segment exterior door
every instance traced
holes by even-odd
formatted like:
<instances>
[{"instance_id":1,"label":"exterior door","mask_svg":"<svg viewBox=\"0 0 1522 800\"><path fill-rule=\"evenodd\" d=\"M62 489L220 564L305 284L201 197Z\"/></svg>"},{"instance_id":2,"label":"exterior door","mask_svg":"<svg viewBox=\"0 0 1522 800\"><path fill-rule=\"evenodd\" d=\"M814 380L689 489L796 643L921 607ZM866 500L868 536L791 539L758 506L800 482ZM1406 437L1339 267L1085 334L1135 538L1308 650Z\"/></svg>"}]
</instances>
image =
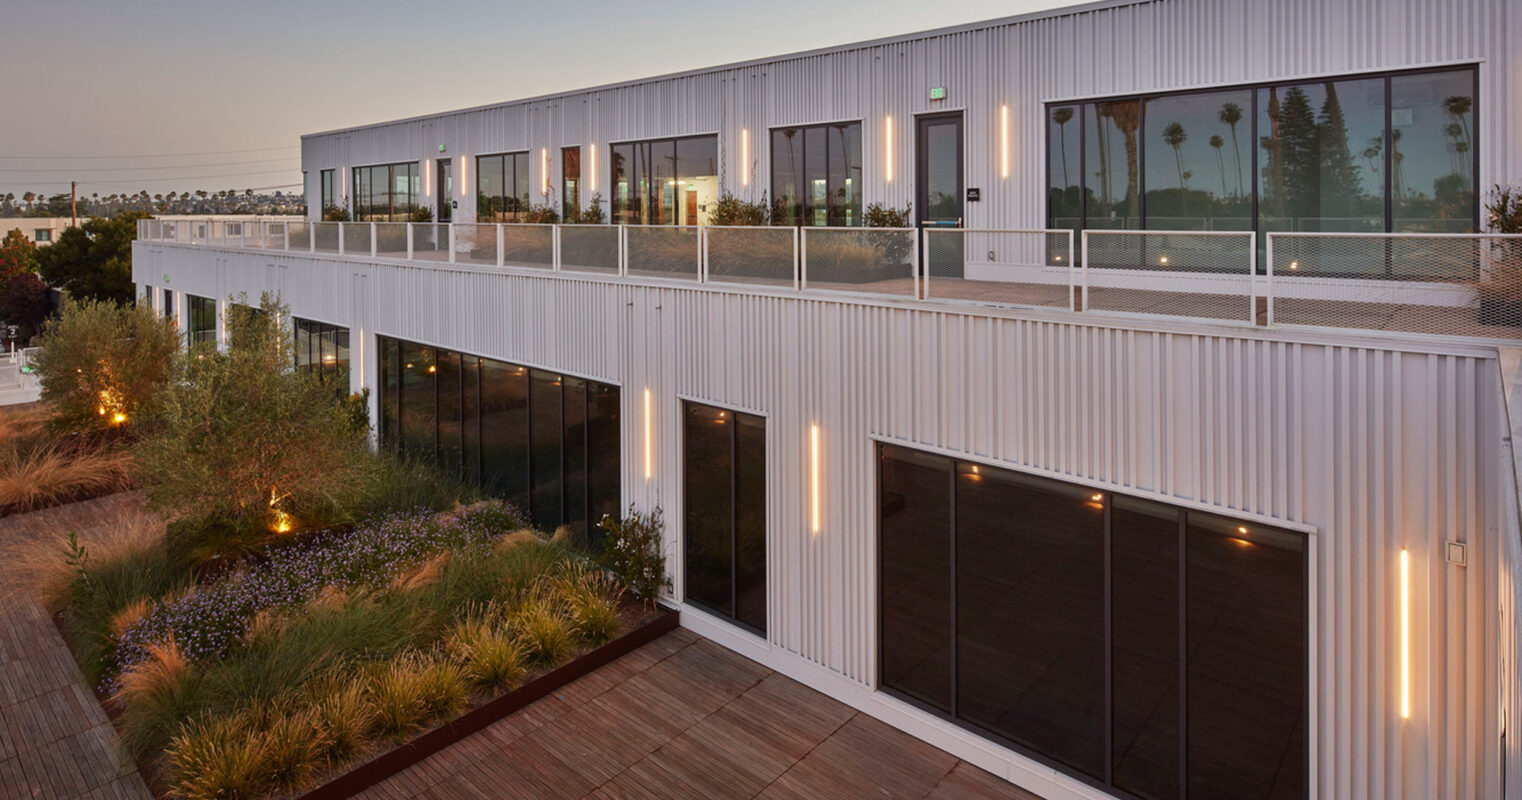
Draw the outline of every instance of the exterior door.
<instances>
[{"instance_id":1,"label":"exterior door","mask_svg":"<svg viewBox=\"0 0 1522 800\"><path fill-rule=\"evenodd\" d=\"M436 184L439 191L437 199L435 218L437 222L447 223L452 221L452 213L454 201L452 181L452 159L440 159L437 163L437 179Z\"/></svg>"},{"instance_id":2,"label":"exterior door","mask_svg":"<svg viewBox=\"0 0 1522 800\"><path fill-rule=\"evenodd\" d=\"M963 277L962 236L958 233L944 232L935 233L936 229L955 229L963 227L964 208L963 155L963 120L961 112L917 117L916 155L916 216L919 226L923 228L924 248L922 255L925 274L931 277Z\"/></svg>"}]
</instances>

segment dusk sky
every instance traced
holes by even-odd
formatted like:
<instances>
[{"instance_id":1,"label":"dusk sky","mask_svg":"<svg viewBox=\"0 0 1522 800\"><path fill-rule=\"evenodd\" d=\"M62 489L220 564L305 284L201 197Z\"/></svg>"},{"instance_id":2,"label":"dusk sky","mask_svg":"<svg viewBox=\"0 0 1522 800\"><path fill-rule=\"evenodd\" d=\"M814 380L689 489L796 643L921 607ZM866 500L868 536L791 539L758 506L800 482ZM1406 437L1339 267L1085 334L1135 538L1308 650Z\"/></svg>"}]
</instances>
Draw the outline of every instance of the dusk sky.
<instances>
[{"instance_id":1,"label":"dusk sky","mask_svg":"<svg viewBox=\"0 0 1522 800\"><path fill-rule=\"evenodd\" d=\"M373 1L231 3L11 0L0 14L0 51L9 67L0 87L0 192L66 193L72 178L84 193L296 188L301 134L982 20L1071 4L1054 0L967 0L954 4L875 0L837 0L827 3L787 0L745 5L680 0L652 5L608 2L560 3L395 2Z\"/></svg>"}]
</instances>

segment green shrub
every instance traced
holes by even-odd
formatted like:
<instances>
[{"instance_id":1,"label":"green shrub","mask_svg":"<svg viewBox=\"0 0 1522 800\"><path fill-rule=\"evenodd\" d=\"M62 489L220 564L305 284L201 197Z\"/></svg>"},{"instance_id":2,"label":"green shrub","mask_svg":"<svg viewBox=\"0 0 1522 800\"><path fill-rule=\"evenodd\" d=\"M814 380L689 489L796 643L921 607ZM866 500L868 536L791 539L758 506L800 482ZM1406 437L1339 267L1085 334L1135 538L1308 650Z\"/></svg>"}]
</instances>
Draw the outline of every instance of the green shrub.
<instances>
[{"instance_id":1,"label":"green shrub","mask_svg":"<svg viewBox=\"0 0 1522 800\"><path fill-rule=\"evenodd\" d=\"M135 426L152 416L162 391L174 375L175 358L180 349L180 335L171 320L159 316L147 305L123 306L110 302L78 301L65 298L59 317L46 324L33 362L40 382L42 401L54 412L57 424L65 430L94 430Z\"/></svg>"},{"instance_id":2,"label":"green shrub","mask_svg":"<svg viewBox=\"0 0 1522 800\"><path fill-rule=\"evenodd\" d=\"M605 516L599 524L604 533L604 543L601 563L614 577L617 582L628 589L643 602L653 605L663 590L670 588L671 582L666 574L662 535L663 525L661 510L657 508L648 513L639 511L632 504L623 520Z\"/></svg>"},{"instance_id":3,"label":"green shrub","mask_svg":"<svg viewBox=\"0 0 1522 800\"><path fill-rule=\"evenodd\" d=\"M408 217L408 221L418 223L427 223L432 222L434 218L432 209L425 206L419 206L411 211Z\"/></svg>"},{"instance_id":4,"label":"green shrub","mask_svg":"<svg viewBox=\"0 0 1522 800\"><path fill-rule=\"evenodd\" d=\"M913 223L913 214L911 205L900 209L878 203L871 203L866 209L863 219L865 226L871 228L904 228L911 227Z\"/></svg>"},{"instance_id":5,"label":"green shrub","mask_svg":"<svg viewBox=\"0 0 1522 800\"><path fill-rule=\"evenodd\" d=\"M334 205L330 205L322 208L322 221L329 222L345 222L350 221L350 214L346 208Z\"/></svg>"},{"instance_id":6,"label":"green shrub","mask_svg":"<svg viewBox=\"0 0 1522 800\"><path fill-rule=\"evenodd\" d=\"M271 539L273 535L260 519L246 515L236 515L225 509L217 509L205 514L185 517L171 521L166 527L165 546L170 563L177 569L194 569L222 562L236 561L261 550Z\"/></svg>"},{"instance_id":7,"label":"green shrub","mask_svg":"<svg viewBox=\"0 0 1522 800\"><path fill-rule=\"evenodd\" d=\"M165 751L173 795L187 800L249 800L263 796L268 788L264 739L240 716L203 717L180 728Z\"/></svg>"},{"instance_id":8,"label":"green shrub","mask_svg":"<svg viewBox=\"0 0 1522 800\"><path fill-rule=\"evenodd\" d=\"M94 685L105 676L107 664L113 656L116 645L116 632L113 624L127 607L171 592L186 580L185 574L171 567L161 541L150 543L138 541L123 547L104 558L96 558L94 552L78 547L78 569L67 587L64 605L69 617L68 631L86 678Z\"/></svg>"},{"instance_id":9,"label":"green shrub","mask_svg":"<svg viewBox=\"0 0 1522 800\"><path fill-rule=\"evenodd\" d=\"M408 456L382 453L374 455L371 468L363 471L350 512L353 517L364 518L420 510L443 511L459 505L469 505L485 498L480 489L471 486L428 463Z\"/></svg>"},{"instance_id":10,"label":"green shrub","mask_svg":"<svg viewBox=\"0 0 1522 800\"><path fill-rule=\"evenodd\" d=\"M769 204L764 193L760 202L748 202L739 199L726 190L714 206L709 224L717 226L762 226L770 223Z\"/></svg>"}]
</instances>

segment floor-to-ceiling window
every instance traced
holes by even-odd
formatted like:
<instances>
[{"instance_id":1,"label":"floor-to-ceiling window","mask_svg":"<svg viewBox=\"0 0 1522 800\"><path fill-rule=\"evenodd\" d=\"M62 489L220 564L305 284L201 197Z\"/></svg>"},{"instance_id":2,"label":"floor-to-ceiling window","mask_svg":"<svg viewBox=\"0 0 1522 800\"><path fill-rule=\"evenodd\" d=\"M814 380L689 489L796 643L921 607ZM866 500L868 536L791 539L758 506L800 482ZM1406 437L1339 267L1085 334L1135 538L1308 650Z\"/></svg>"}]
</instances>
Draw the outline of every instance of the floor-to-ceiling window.
<instances>
[{"instance_id":1,"label":"floor-to-ceiling window","mask_svg":"<svg viewBox=\"0 0 1522 800\"><path fill-rule=\"evenodd\" d=\"M429 461L520 506L540 529L553 529L563 525L596 538L595 524L604 516L619 513L619 392L617 386L379 336L381 436L383 446Z\"/></svg>"},{"instance_id":2,"label":"floor-to-ceiling window","mask_svg":"<svg viewBox=\"0 0 1522 800\"><path fill-rule=\"evenodd\" d=\"M579 146L561 148L562 183L562 197L563 219L572 220L576 218L581 208L580 190L581 172L580 160L581 150Z\"/></svg>"},{"instance_id":3,"label":"floor-to-ceiling window","mask_svg":"<svg viewBox=\"0 0 1522 800\"><path fill-rule=\"evenodd\" d=\"M320 214L336 206L335 187L335 170L331 169L320 170L320 200L321 204L318 209Z\"/></svg>"},{"instance_id":4,"label":"floor-to-ceiling window","mask_svg":"<svg viewBox=\"0 0 1522 800\"><path fill-rule=\"evenodd\" d=\"M217 318L216 303L215 299L187 294L186 298L188 309L187 343L191 345L202 343L214 343L216 338L216 322Z\"/></svg>"},{"instance_id":5,"label":"floor-to-ceiling window","mask_svg":"<svg viewBox=\"0 0 1522 800\"><path fill-rule=\"evenodd\" d=\"M1048 225L1061 228L1310 232L1467 232L1478 228L1477 155L1477 67L1467 66L1420 71L1295 81L1238 88L1052 104L1048 106Z\"/></svg>"},{"instance_id":6,"label":"floor-to-ceiling window","mask_svg":"<svg viewBox=\"0 0 1522 800\"><path fill-rule=\"evenodd\" d=\"M418 161L353 168L353 189L354 219L358 221L407 221L418 206L420 195L420 177Z\"/></svg>"},{"instance_id":7,"label":"floor-to-ceiling window","mask_svg":"<svg viewBox=\"0 0 1522 800\"><path fill-rule=\"evenodd\" d=\"M674 139L621 143L610 146L612 185L612 222L624 224L680 225L706 225L719 196L718 175L718 141L716 135Z\"/></svg>"},{"instance_id":8,"label":"floor-to-ceiling window","mask_svg":"<svg viewBox=\"0 0 1522 800\"><path fill-rule=\"evenodd\" d=\"M683 460L685 599L763 635L766 631L766 464L765 421L762 417L687 401L684 405Z\"/></svg>"},{"instance_id":9,"label":"floor-to-ceiling window","mask_svg":"<svg viewBox=\"0 0 1522 800\"><path fill-rule=\"evenodd\" d=\"M295 342L295 367L315 373L323 384L331 384L340 392L347 393L349 382L350 356L348 328L300 318L293 318Z\"/></svg>"},{"instance_id":10,"label":"floor-to-ceiling window","mask_svg":"<svg viewBox=\"0 0 1522 800\"><path fill-rule=\"evenodd\" d=\"M481 222L519 222L531 204L529 190L530 180L528 152L520 152L485 156L476 158L477 202L477 220Z\"/></svg>"},{"instance_id":11,"label":"floor-to-ceiling window","mask_svg":"<svg viewBox=\"0 0 1522 800\"><path fill-rule=\"evenodd\" d=\"M771 134L771 189L773 199L773 222L777 224L823 226L856 226L862 224L862 151L860 122L843 122L825 125L772 129Z\"/></svg>"},{"instance_id":12,"label":"floor-to-ceiling window","mask_svg":"<svg viewBox=\"0 0 1522 800\"><path fill-rule=\"evenodd\" d=\"M1142 798L1304 797L1307 783L1307 660L1306 538L1303 534L891 445L879 449L879 687L1099 785Z\"/></svg>"}]
</instances>

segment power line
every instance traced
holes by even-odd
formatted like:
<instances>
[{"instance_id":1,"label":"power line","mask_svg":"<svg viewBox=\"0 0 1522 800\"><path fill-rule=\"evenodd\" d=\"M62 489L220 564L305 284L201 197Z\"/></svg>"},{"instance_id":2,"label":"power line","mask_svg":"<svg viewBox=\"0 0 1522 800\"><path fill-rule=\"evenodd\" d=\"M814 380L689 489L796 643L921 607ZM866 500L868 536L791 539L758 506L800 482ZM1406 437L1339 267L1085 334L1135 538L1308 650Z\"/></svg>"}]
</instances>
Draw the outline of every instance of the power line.
<instances>
[{"instance_id":1,"label":"power line","mask_svg":"<svg viewBox=\"0 0 1522 800\"><path fill-rule=\"evenodd\" d=\"M290 157L229 162L218 162L202 164L167 165L156 165L133 167L82 168L74 167L24 168L13 168L0 166L0 173L33 173L88 172L92 173L184 169L192 169L210 167L220 168L243 165L273 163L289 163L295 160Z\"/></svg>"},{"instance_id":2,"label":"power line","mask_svg":"<svg viewBox=\"0 0 1522 800\"><path fill-rule=\"evenodd\" d=\"M299 145L286 145L288 146L221 151L209 151L185 153L107 155L8 155L0 154L0 159L33 160L59 160L70 159L87 160L133 158L160 158L240 154L281 150L294 150L299 149Z\"/></svg>"},{"instance_id":3,"label":"power line","mask_svg":"<svg viewBox=\"0 0 1522 800\"><path fill-rule=\"evenodd\" d=\"M212 179L261 175L274 175L300 171L292 168L290 169L276 169L251 172L159 177L146 176L140 179L132 178L111 181L87 180L82 182L90 185L109 186L139 186L144 183L159 184L173 182L196 181ZM71 181L29 181L17 179L12 182L27 188L35 188L41 186L67 186Z\"/></svg>"}]
</instances>

